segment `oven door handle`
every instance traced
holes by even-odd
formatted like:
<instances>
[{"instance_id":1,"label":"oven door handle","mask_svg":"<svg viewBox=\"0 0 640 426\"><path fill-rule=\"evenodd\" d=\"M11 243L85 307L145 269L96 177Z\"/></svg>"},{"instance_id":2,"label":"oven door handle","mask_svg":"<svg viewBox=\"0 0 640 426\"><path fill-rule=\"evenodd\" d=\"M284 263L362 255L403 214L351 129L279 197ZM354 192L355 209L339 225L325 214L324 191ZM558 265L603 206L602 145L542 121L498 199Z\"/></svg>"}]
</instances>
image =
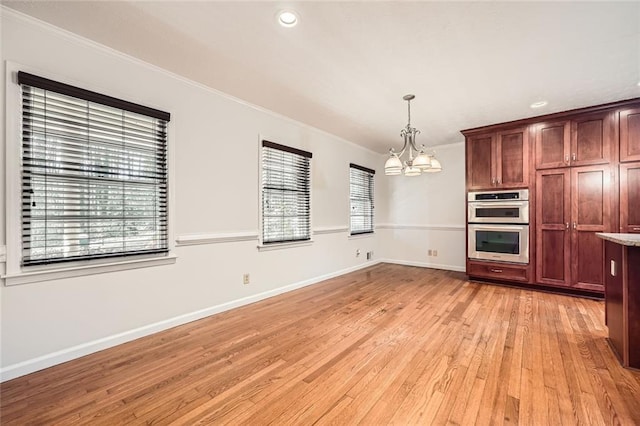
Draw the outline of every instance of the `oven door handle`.
<instances>
[{"instance_id":1,"label":"oven door handle","mask_svg":"<svg viewBox=\"0 0 640 426\"><path fill-rule=\"evenodd\" d=\"M476 231L518 231L528 229L528 225L503 225L505 226L497 225L489 225L469 224L469 229Z\"/></svg>"},{"instance_id":2,"label":"oven door handle","mask_svg":"<svg viewBox=\"0 0 640 426\"><path fill-rule=\"evenodd\" d=\"M510 202L512 203L506 202L474 202L470 203L470 206L475 208L482 207L526 207L528 203L529 202L523 201L519 202Z\"/></svg>"}]
</instances>

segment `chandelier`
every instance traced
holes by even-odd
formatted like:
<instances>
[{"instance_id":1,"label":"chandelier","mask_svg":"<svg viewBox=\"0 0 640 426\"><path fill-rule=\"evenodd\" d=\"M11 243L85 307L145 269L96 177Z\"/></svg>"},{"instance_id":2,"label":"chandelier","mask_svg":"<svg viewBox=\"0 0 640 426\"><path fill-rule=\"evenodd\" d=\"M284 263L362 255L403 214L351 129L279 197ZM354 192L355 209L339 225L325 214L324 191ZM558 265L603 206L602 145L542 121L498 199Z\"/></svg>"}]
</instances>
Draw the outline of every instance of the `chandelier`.
<instances>
[{"instance_id":1,"label":"chandelier","mask_svg":"<svg viewBox=\"0 0 640 426\"><path fill-rule=\"evenodd\" d=\"M435 157L435 151L431 150L428 154L424 145L418 148L415 141L416 135L421 132L415 128L411 127L410 102L416 97L412 94L408 94L402 98L408 102L408 122L405 128L401 130L400 136L404 138L404 144L401 151L398 154L392 147L389 151L390 155L385 164L385 175L394 175L417 176L425 172L439 172L443 169L440 163ZM408 152L408 157L403 160L403 155Z\"/></svg>"}]
</instances>

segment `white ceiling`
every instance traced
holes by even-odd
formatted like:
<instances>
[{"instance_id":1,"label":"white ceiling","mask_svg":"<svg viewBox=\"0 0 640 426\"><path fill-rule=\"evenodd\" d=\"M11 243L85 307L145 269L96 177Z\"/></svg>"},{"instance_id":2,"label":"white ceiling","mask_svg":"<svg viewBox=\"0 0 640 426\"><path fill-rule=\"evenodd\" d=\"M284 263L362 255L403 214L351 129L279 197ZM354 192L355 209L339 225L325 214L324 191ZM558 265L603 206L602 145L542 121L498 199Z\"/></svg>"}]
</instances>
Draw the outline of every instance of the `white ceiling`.
<instances>
[{"instance_id":1,"label":"white ceiling","mask_svg":"<svg viewBox=\"0 0 640 426\"><path fill-rule=\"evenodd\" d=\"M401 97L409 92L417 95L412 104L412 124L422 132L417 141L428 146L459 142L463 139L458 130L640 96L640 2L407 2L381 1L333 2L323 1L283 2L155 1L127 2L2 1L5 5L244 100L295 119L380 152L402 145L398 132L406 123L406 103ZM301 20L295 28L281 28L276 22L276 13L283 8L294 8ZM528 105L539 100L549 101L547 106L533 111Z\"/></svg>"}]
</instances>

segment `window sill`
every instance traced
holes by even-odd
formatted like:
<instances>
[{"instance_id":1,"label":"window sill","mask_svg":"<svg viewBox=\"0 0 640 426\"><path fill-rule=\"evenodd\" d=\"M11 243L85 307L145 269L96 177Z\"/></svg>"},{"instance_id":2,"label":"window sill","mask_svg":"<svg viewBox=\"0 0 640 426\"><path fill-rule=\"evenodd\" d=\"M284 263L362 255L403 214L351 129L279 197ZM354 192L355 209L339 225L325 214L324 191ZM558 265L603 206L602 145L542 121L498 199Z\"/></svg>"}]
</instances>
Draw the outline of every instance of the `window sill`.
<instances>
[{"instance_id":1,"label":"window sill","mask_svg":"<svg viewBox=\"0 0 640 426\"><path fill-rule=\"evenodd\" d=\"M62 268L37 270L14 273L10 273L0 276L0 278L5 280L5 285L9 286L39 282L83 276L133 269L173 264L176 262L177 256L173 255L115 262L78 266L74 266Z\"/></svg>"},{"instance_id":2,"label":"window sill","mask_svg":"<svg viewBox=\"0 0 640 426\"><path fill-rule=\"evenodd\" d=\"M367 233L362 233L350 235L348 237L349 240L354 239L360 239L374 237L374 232L369 232Z\"/></svg>"},{"instance_id":3,"label":"window sill","mask_svg":"<svg viewBox=\"0 0 640 426\"><path fill-rule=\"evenodd\" d=\"M274 243L265 245L263 244L257 246L259 252L268 251L300 247L305 246L309 246L313 244L313 240L306 240L304 241L292 242Z\"/></svg>"}]
</instances>

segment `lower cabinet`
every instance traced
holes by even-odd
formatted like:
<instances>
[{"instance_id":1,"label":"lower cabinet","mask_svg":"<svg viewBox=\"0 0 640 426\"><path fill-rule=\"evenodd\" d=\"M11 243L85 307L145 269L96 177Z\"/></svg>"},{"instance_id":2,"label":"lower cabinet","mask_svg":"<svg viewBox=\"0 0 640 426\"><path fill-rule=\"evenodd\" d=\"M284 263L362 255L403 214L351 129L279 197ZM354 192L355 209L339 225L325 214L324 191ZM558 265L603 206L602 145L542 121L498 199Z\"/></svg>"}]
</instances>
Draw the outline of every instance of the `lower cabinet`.
<instances>
[{"instance_id":1,"label":"lower cabinet","mask_svg":"<svg viewBox=\"0 0 640 426\"><path fill-rule=\"evenodd\" d=\"M514 281L526 283L530 282L530 268L526 265L518 265L509 263L489 262L477 261L469 260L467 263L467 274L471 276L499 280L510 281Z\"/></svg>"},{"instance_id":2,"label":"lower cabinet","mask_svg":"<svg viewBox=\"0 0 640 426\"><path fill-rule=\"evenodd\" d=\"M536 175L536 283L596 292L604 292L604 242L594 234L598 232L612 232L611 197L611 173L609 165L590 166L541 170Z\"/></svg>"}]
</instances>

